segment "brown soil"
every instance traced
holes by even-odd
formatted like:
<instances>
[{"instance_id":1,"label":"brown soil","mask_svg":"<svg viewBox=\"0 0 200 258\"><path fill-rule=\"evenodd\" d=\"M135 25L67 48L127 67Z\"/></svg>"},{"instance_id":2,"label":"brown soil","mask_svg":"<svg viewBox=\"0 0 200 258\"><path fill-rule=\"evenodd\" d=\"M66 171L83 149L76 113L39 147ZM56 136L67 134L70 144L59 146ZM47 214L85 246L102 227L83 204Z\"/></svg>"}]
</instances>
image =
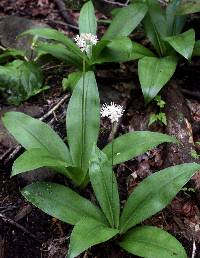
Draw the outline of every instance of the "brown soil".
<instances>
[{"instance_id":1,"label":"brown soil","mask_svg":"<svg viewBox=\"0 0 200 258\"><path fill-rule=\"evenodd\" d=\"M26 183L22 178L10 178L10 171L13 160L8 164L0 164L0 258L64 258L68 248L71 227L49 216L25 201L19 191ZM153 104L145 108L137 77L135 64L129 64L112 66L99 67L97 74L98 84L100 88L102 102L115 99L126 104L126 112L116 134L124 133L130 130L148 130L148 115L157 108ZM195 240L197 247L196 258L200 258L200 237L195 228L200 224L200 200L197 189L196 193L182 190L168 207L145 223L163 228L178 238L187 250L188 257L191 257L193 241ZM191 147L188 143L187 137L192 136L195 141L200 141L200 114L198 114L200 105L200 92L198 86L200 65L198 60L194 60L190 65L183 63L174 75L176 92L172 99L164 90L163 96L167 101L166 113L169 120L175 123L176 119L170 105L184 114L188 120L189 128L184 123L181 130L194 130L184 138L187 149ZM121 165L116 168L116 173L119 186L121 200L124 202L132 189L143 179L150 174L169 165L188 161L191 157L179 146L176 150L177 156L170 156L169 152L175 147L163 145L133 160ZM12 1L2 0L0 4L0 16L14 14L44 21L52 25L52 20L61 21L54 24L56 28L66 30L59 12L53 1L34 1L22 0ZM53 86L49 91L33 98L25 104L38 105L42 110L42 114L46 113L63 95L60 87L63 73L68 74L68 70L61 70L60 74L53 74L53 69L47 72L48 83ZM123 258L136 257L124 252L113 242L95 246L79 257L87 258ZM64 116L65 104L55 113L60 119L53 124L55 130L63 137L65 136ZM102 131L99 144L101 148L107 141L109 134L108 125L102 122ZM171 126L165 127L158 125L151 126L151 130L171 133ZM57 175L53 181L64 183L64 179ZM178 136L180 130L176 130L180 124L173 124L173 129ZM194 184L200 188L199 178L194 178ZM71 13L75 20L78 13ZM199 151L198 147L193 146L193 150ZM133 172L137 174L137 178L133 177ZM3 102L0 107L6 107ZM180 100L178 105L176 99Z\"/></svg>"}]
</instances>

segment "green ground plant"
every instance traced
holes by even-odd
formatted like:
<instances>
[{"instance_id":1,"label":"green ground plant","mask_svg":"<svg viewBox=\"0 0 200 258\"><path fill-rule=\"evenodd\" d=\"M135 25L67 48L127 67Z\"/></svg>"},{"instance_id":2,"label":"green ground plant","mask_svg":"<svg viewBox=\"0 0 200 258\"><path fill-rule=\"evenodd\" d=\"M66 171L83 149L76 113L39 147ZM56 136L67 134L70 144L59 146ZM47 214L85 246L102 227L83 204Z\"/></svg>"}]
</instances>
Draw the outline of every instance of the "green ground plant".
<instances>
[{"instance_id":1,"label":"green ground plant","mask_svg":"<svg viewBox=\"0 0 200 258\"><path fill-rule=\"evenodd\" d=\"M72 180L75 185L80 186L85 186L88 182L88 171L92 148L97 142L99 133L100 115L100 101L94 73L90 70L79 80L74 90L68 105L66 117L67 141L67 146L62 140L48 125L38 120L19 112L9 112L4 115L2 119L5 126L8 130L26 150L13 164L12 175L14 175L42 167L49 167L58 172L63 174ZM148 150L164 142L177 142L174 138L167 135L146 131L148 132L136 132L128 133L116 139L114 157L114 164L116 159L117 163L125 161L143 153ZM142 142L142 148L140 146Z\"/></svg>"},{"instance_id":2,"label":"green ground plant","mask_svg":"<svg viewBox=\"0 0 200 258\"><path fill-rule=\"evenodd\" d=\"M37 94L49 88L44 85L44 77L40 65L35 62L30 60L26 57L25 52L21 50L11 49L6 49L0 56L0 90L7 100L9 104L19 105L23 101L24 101Z\"/></svg>"},{"instance_id":3,"label":"green ground plant","mask_svg":"<svg viewBox=\"0 0 200 258\"><path fill-rule=\"evenodd\" d=\"M173 0L162 8L157 0L137 0L125 7L114 11L114 17L105 33L98 43L91 47L90 56L85 53L81 52L78 46L68 37L62 33L52 29L35 29L27 31L23 35L31 34L40 38L44 38L54 41L50 43L38 41L35 48L39 55L50 54L68 64L76 67L78 71L71 74L63 80L63 88L71 87L73 89L75 84L81 76L83 59L86 65L86 70L95 70L95 65L110 62L125 62L139 59L138 66L138 74L146 105L157 95L162 88L170 79L174 73L178 64L179 60L183 57L190 61L193 56L200 55L199 41L195 42L195 32L192 28L186 31L182 32L185 24L187 15L200 10L200 5L196 0L193 4L177 0ZM80 35L86 33L96 36L97 30L97 25L94 8L92 2L88 1L81 9L79 20L79 31ZM142 22L145 34L153 46L149 49L138 43L130 40L127 36Z\"/></svg>"},{"instance_id":4,"label":"green ground plant","mask_svg":"<svg viewBox=\"0 0 200 258\"><path fill-rule=\"evenodd\" d=\"M112 129L124 112L123 107L114 103L103 105L101 109L98 89L94 72L95 64L107 62L119 62L142 58L139 62L139 66L144 63L148 63L144 52L154 54L139 44L131 41L127 36L141 21L149 16L156 1L138 1L117 12L111 24L101 40L97 43L88 45L78 46L70 39L60 32L50 29L36 29L25 32L24 35L28 34L54 41L54 43L38 41L35 46L40 56L49 52L54 56L78 68L78 74L71 75L73 90L67 109L66 120L66 129L67 139L66 144L50 126L25 114L17 112L6 112L2 118L4 126L25 149L25 152L16 159L12 167L12 176L43 167L47 167L67 177L72 183L73 190L65 185L47 182L37 182L27 186L22 191L23 197L48 214L66 223L73 225L67 257L74 258L92 246L105 242L109 240L116 243L127 252L145 258L175 257L180 258L186 258L187 254L179 241L174 237L160 228L144 225L144 221L165 208L196 172L200 170L200 164L190 163L169 167L157 172L146 178L134 189L121 209L118 186L113 167L136 157L164 142L173 143L178 143L175 138L164 134L149 131L131 132L118 136L100 150L97 144L100 128L100 115L110 120ZM155 63L153 58L159 59L168 58L176 60L175 50L181 55L182 50L177 50L174 46L179 36L181 44L185 44L185 37L193 42L194 31L190 30L186 35L176 34L173 38L168 37L159 42L158 50L169 51L171 55L162 57L150 57L153 67L162 67L161 63ZM97 26L92 2L88 1L82 8L79 20L80 33L90 33L90 38L95 41ZM96 199L95 203L77 193L74 189L86 187L90 181ZM146 99L147 104L156 92L148 90L149 94ZM163 69L170 66L164 61L164 68L155 72L162 74ZM173 9L172 15L174 11L174 0L166 7ZM192 56L191 49L186 51L188 60ZM163 78L158 76L156 80L163 83ZM155 17L162 18L159 10ZM126 21L126 26L120 26ZM162 106L162 100L157 101ZM139 67L139 78L141 76Z\"/></svg>"},{"instance_id":5,"label":"green ground plant","mask_svg":"<svg viewBox=\"0 0 200 258\"><path fill-rule=\"evenodd\" d=\"M69 251L67 257L71 258L75 257L92 246L110 240L117 242L123 249L133 254L143 257L160 258L164 253L165 258L173 257L186 258L186 253L183 247L173 236L159 228L141 225L143 221L163 209L200 168L199 164L191 163L173 166L160 171L148 177L139 184L130 195L121 212L117 181L112 167L131 159L164 142L178 143L173 137L159 133L149 132L130 132L114 139L101 150L97 146L97 140L99 132L99 98L94 73L90 71L84 74L78 82L72 94L67 111L67 146L57 134L45 123L18 112L8 112L3 117L3 123L8 130L26 150L13 164L12 171L12 176L42 167L47 167L62 174L71 180L75 186L85 187L90 181L97 200L98 206L80 195L68 187L60 184L43 182L37 182L25 187L22 192L25 198L46 213L74 226L71 236ZM110 106L104 105L101 110L102 117L108 117L113 125L123 113L123 108L112 103Z\"/></svg>"}]
</instances>

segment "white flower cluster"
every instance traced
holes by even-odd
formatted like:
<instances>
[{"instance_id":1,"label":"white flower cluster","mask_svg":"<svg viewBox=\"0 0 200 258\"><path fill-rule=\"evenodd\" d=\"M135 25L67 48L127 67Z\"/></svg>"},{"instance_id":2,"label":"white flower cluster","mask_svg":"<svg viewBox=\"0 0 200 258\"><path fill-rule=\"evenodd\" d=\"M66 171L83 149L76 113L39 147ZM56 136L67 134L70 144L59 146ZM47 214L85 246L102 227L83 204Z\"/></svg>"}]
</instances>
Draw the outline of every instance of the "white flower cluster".
<instances>
[{"instance_id":1,"label":"white flower cluster","mask_svg":"<svg viewBox=\"0 0 200 258\"><path fill-rule=\"evenodd\" d=\"M82 33L79 35L77 35L74 39L76 43L83 53L84 52L89 53L92 46L92 45L96 45L98 41L98 39L96 35L92 35L91 33Z\"/></svg>"},{"instance_id":2,"label":"white flower cluster","mask_svg":"<svg viewBox=\"0 0 200 258\"><path fill-rule=\"evenodd\" d=\"M110 119L111 123L118 122L120 118L121 118L124 112L124 110L122 106L120 105L115 104L114 102L111 102L109 106L108 104L103 104L101 108L101 111L100 112L102 117L106 117Z\"/></svg>"}]
</instances>

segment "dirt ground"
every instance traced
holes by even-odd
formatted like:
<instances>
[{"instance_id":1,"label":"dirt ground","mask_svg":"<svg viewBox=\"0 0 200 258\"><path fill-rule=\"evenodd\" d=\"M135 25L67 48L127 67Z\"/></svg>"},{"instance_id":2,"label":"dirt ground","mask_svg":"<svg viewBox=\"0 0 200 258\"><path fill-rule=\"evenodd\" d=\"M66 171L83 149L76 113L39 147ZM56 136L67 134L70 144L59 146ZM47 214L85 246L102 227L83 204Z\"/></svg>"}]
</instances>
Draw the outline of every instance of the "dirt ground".
<instances>
[{"instance_id":1,"label":"dirt ground","mask_svg":"<svg viewBox=\"0 0 200 258\"><path fill-rule=\"evenodd\" d=\"M97 82L100 90L101 102L115 101L124 105L126 111L116 133L116 136L129 131L148 129L165 133L175 134L178 139L184 131L183 147L164 144L135 159L115 167L122 202L126 200L127 196L134 187L147 176L169 165L192 161L195 159L191 155L191 150L200 153L200 145L189 142L189 138L196 142L200 141L200 92L199 88L200 76L200 59L194 59L191 63L181 62L172 80L164 89L161 94L166 103L165 111L168 121L168 125L153 124L149 129L148 124L149 115L157 109L155 102L145 108L137 74L137 64L132 62L121 65L105 65L97 67ZM47 215L27 202L20 193L20 189L35 178L31 176L10 178L11 167L14 159L9 156L16 148L16 143L6 137L3 142L0 136L0 258L64 258L68 248L71 227ZM173 234L183 245L187 251L188 257L192 257L192 251L196 243L196 258L200 258L200 176L196 175L176 197L168 207L158 214L147 220L144 224L154 225L162 228ZM66 15L70 15L71 24L66 25L66 18L53 0L0 0L0 19L7 15L14 15L43 22L72 36L77 33L76 22L79 12L70 10ZM43 116L68 93L62 91L61 84L63 74L67 75L71 70L66 67L57 68L59 63L54 62L45 67L45 78L51 89L32 98L18 107L10 107L1 96L0 99L0 116L7 110L16 109L27 113L38 118ZM79 257L88 258L127 258L135 256L126 253L112 243L106 243L94 247ZM68 97L54 114L48 117L45 121L51 124L56 131L64 138L65 134L65 114ZM110 129L106 121L102 121L99 143L100 147L104 146L108 140ZM62 176L54 175L49 174L44 180L49 180L62 183L66 181ZM195 15L188 23L192 24L199 31L197 20ZM88 189L80 194L92 196L92 190ZM183 122L178 121L176 114L182 114L184 118ZM103 17L103 13L97 12L98 17ZM24 150L20 149L15 158ZM100 31L106 29L101 25ZM197 156L194 161L200 161ZM189 189L195 187L195 192ZM176 155L171 155L172 151Z\"/></svg>"}]
</instances>

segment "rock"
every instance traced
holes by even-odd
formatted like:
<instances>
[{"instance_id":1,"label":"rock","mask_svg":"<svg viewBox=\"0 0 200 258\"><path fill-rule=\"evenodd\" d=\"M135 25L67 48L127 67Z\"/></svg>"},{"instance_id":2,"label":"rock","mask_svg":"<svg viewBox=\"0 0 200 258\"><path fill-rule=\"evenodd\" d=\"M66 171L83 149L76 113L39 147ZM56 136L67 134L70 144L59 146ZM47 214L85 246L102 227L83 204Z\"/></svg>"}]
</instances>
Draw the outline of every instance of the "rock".
<instances>
[{"instance_id":1,"label":"rock","mask_svg":"<svg viewBox=\"0 0 200 258\"><path fill-rule=\"evenodd\" d=\"M35 27L45 28L50 27L46 24L42 23L28 19L20 17L14 16L7 16L5 17L0 19L0 44L6 48L11 48L22 49L26 51L27 51L27 55L29 56L31 50L30 49L31 41L32 37L31 36L27 36L21 37L17 39L17 36L23 32L30 29L37 28Z\"/></svg>"},{"instance_id":2,"label":"rock","mask_svg":"<svg viewBox=\"0 0 200 258\"><path fill-rule=\"evenodd\" d=\"M24 184L30 184L34 182L41 181L47 181L52 180L56 173L45 167L43 168L35 169L35 170L23 173L17 176L18 177L22 180Z\"/></svg>"},{"instance_id":3,"label":"rock","mask_svg":"<svg viewBox=\"0 0 200 258\"><path fill-rule=\"evenodd\" d=\"M116 8L116 5L113 5L109 3L104 2L101 0L93 0L93 3L95 7L95 9L101 12L106 15L110 15L111 11L115 8ZM65 4L68 9L80 10L82 6L85 2L86 1L80 0L64 0Z\"/></svg>"},{"instance_id":4,"label":"rock","mask_svg":"<svg viewBox=\"0 0 200 258\"><path fill-rule=\"evenodd\" d=\"M47 168L40 168L42 169L38 169L25 173L23 173L19 175L18 176L23 183L28 184L29 184L35 181L43 181L51 179L56 174ZM0 162L1 161L3 156L9 149L14 150L17 146L18 144L14 138L9 133L3 125L3 123L2 122L0 118ZM1 118L4 113L10 111L17 111L25 113L33 117L37 117L37 118L41 117L43 112L42 108L36 105L34 105L25 103L20 106L21 107L15 108L4 108L0 110L0 117ZM0 164L2 167L3 165L4 164Z\"/></svg>"},{"instance_id":5,"label":"rock","mask_svg":"<svg viewBox=\"0 0 200 258\"><path fill-rule=\"evenodd\" d=\"M1 109L0 110L0 159L1 161L1 157L5 154L4 153L10 149L14 149L17 145L17 143L13 137L11 136L3 125L1 118L5 112L12 111L16 111L23 112L33 117L39 117L41 116L43 112L42 108L36 105L32 105L25 103L18 107L4 107ZM14 124L14 121L13 122Z\"/></svg>"},{"instance_id":6,"label":"rock","mask_svg":"<svg viewBox=\"0 0 200 258\"><path fill-rule=\"evenodd\" d=\"M64 0L65 4L67 8L76 10L80 10L80 9L84 2L83 0Z\"/></svg>"}]
</instances>

